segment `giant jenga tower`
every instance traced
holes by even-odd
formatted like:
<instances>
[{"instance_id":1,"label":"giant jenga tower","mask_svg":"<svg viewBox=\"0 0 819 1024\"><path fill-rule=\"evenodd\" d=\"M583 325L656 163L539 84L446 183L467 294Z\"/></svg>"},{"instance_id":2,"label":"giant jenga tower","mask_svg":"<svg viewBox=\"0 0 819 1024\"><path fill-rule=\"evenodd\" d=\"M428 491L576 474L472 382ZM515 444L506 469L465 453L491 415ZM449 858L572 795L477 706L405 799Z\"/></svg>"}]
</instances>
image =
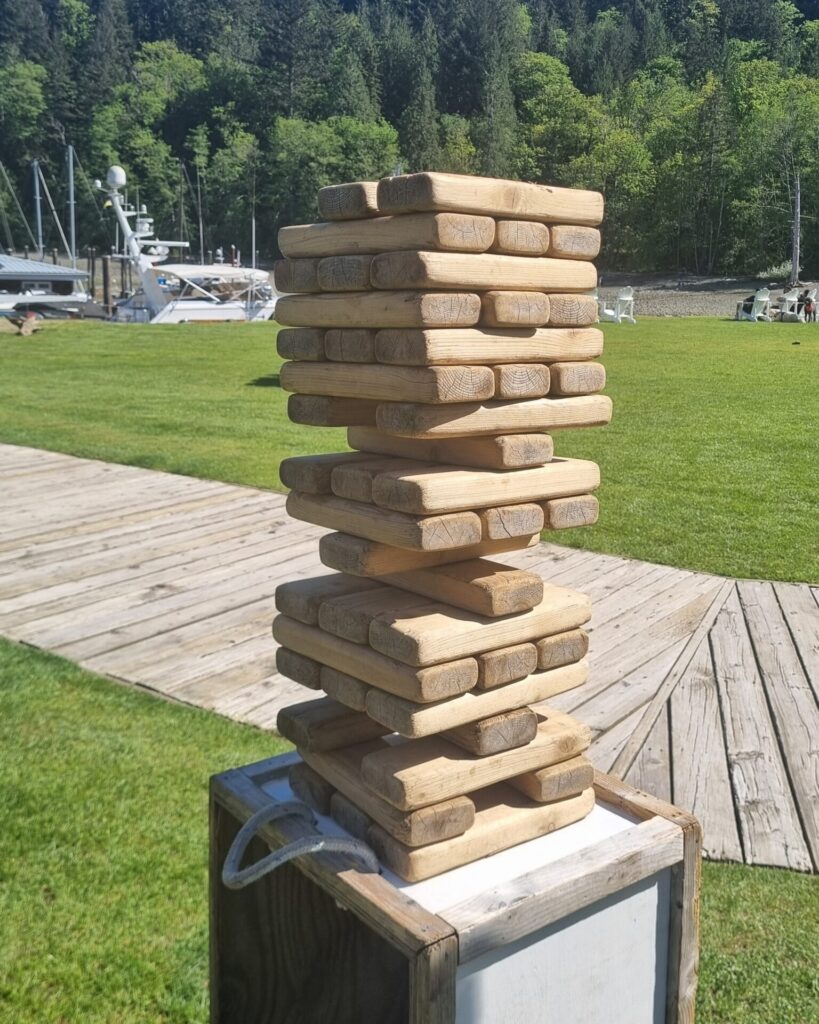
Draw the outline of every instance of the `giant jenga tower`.
<instances>
[{"instance_id":1,"label":"giant jenga tower","mask_svg":"<svg viewBox=\"0 0 819 1024\"><path fill-rule=\"evenodd\" d=\"M288 708L279 715L279 730L295 744L303 760L290 774L294 792L372 846L386 866L410 882L434 875L580 820L594 805L588 727L548 706L548 699L586 681L590 599L497 560L504 553L538 544L541 530L592 524L597 518L598 467L591 462L554 456L550 430L606 424L612 414L599 357L603 344L592 296L604 201L598 193L476 177L423 173L324 188L317 199L324 222L281 229L276 284L286 295L278 303L279 349L291 420L306 425L346 426L352 452L286 459L280 468L290 516L333 530L319 541L321 562L335 573L283 584L276 593L279 672L325 695Z\"/></svg>"}]
</instances>

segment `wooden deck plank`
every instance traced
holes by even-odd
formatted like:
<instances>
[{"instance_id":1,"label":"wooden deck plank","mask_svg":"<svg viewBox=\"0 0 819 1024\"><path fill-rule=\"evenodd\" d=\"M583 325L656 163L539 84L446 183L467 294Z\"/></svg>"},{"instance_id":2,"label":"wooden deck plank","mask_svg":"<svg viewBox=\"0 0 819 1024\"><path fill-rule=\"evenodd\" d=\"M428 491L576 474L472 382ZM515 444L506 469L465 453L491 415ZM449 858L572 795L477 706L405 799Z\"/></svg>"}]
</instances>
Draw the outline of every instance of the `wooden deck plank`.
<instances>
[{"instance_id":1,"label":"wooden deck plank","mask_svg":"<svg viewBox=\"0 0 819 1024\"><path fill-rule=\"evenodd\" d=\"M667 802L671 802L671 772L669 723L668 706L664 705L624 780L639 789Z\"/></svg>"},{"instance_id":2,"label":"wooden deck plank","mask_svg":"<svg viewBox=\"0 0 819 1024\"><path fill-rule=\"evenodd\" d=\"M796 584L774 583L773 587L806 675L811 685L815 697L819 701L819 605L808 587Z\"/></svg>"}]
</instances>

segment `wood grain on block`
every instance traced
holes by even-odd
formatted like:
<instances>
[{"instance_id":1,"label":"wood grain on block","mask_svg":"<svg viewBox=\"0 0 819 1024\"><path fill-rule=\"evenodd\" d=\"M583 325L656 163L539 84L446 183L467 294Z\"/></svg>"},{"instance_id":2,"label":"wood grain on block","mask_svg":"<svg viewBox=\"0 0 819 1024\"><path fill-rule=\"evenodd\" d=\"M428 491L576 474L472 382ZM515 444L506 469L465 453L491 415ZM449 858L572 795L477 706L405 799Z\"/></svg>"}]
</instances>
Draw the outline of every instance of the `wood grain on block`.
<instances>
[{"instance_id":1,"label":"wood grain on block","mask_svg":"<svg viewBox=\"0 0 819 1024\"><path fill-rule=\"evenodd\" d=\"M305 425L334 427L341 426L375 426L377 403L355 399L346 399L323 396L291 394L288 399L287 411L288 417L292 422Z\"/></svg>"},{"instance_id":2,"label":"wood grain on block","mask_svg":"<svg viewBox=\"0 0 819 1024\"><path fill-rule=\"evenodd\" d=\"M324 222L284 227L278 233L279 248L285 257L325 257L352 254L370 254L417 249L474 253L483 253L494 243L495 223L491 218L455 212L429 212L400 217L388 216L342 222Z\"/></svg>"},{"instance_id":3,"label":"wood grain on block","mask_svg":"<svg viewBox=\"0 0 819 1024\"><path fill-rule=\"evenodd\" d=\"M550 316L549 325L554 328L561 327L574 327L578 328L587 327L598 321L598 312L597 301L593 296L573 294L552 294L550 296Z\"/></svg>"},{"instance_id":4,"label":"wood grain on block","mask_svg":"<svg viewBox=\"0 0 819 1024\"><path fill-rule=\"evenodd\" d=\"M551 381L550 393L561 397L565 396L593 394L602 390L606 383L606 373L603 365L595 362L560 362L551 365L552 376Z\"/></svg>"},{"instance_id":5,"label":"wood grain on block","mask_svg":"<svg viewBox=\"0 0 819 1024\"><path fill-rule=\"evenodd\" d=\"M390 730L412 739L433 736L451 728L545 700L582 685L588 674L587 664L583 662L548 672L537 673L503 687L481 692L473 691L433 704L419 704L373 688L366 695L366 713Z\"/></svg>"},{"instance_id":6,"label":"wood grain on block","mask_svg":"<svg viewBox=\"0 0 819 1024\"><path fill-rule=\"evenodd\" d=\"M366 181L330 185L319 189L317 196L319 213L323 220L346 220L367 218L378 215L377 196L377 181L372 182Z\"/></svg>"},{"instance_id":7,"label":"wood grain on block","mask_svg":"<svg viewBox=\"0 0 819 1024\"><path fill-rule=\"evenodd\" d=\"M601 245L601 234L599 230L592 227L576 225L553 225L550 230L550 240L547 254L552 257L568 259L591 260L595 259L599 254Z\"/></svg>"},{"instance_id":8,"label":"wood grain on block","mask_svg":"<svg viewBox=\"0 0 819 1024\"><path fill-rule=\"evenodd\" d=\"M560 529L580 527L593 525L598 521L599 513L599 502L595 495L587 494L561 498L556 498L540 504L544 514L544 529Z\"/></svg>"},{"instance_id":9,"label":"wood grain on block","mask_svg":"<svg viewBox=\"0 0 819 1024\"><path fill-rule=\"evenodd\" d=\"M383 577L387 583L456 607L494 618L529 610L539 604L543 595L543 582L540 576L481 558L404 572L391 573Z\"/></svg>"},{"instance_id":10,"label":"wood grain on block","mask_svg":"<svg viewBox=\"0 0 819 1024\"><path fill-rule=\"evenodd\" d=\"M362 779L372 789L399 809L410 810L456 796L471 793L525 772L539 769L582 753L588 748L592 733L587 726L560 712L550 710L539 714L538 730L534 739L524 747L485 757L475 757L436 735L383 747L365 756L361 764Z\"/></svg>"},{"instance_id":11,"label":"wood grain on block","mask_svg":"<svg viewBox=\"0 0 819 1024\"><path fill-rule=\"evenodd\" d=\"M370 688L366 683L354 677L327 666L322 666L320 675L321 687L330 698L347 707L360 712L366 712L366 695Z\"/></svg>"},{"instance_id":12,"label":"wood grain on block","mask_svg":"<svg viewBox=\"0 0 819 1024\"><path fill-rule=\"evenodd\" d=\"M318 292L320 288L318 281L318 259L285 259L274 262L274 284L279 293L309 293Z\"/></svg>"},{"instance_id":13,"label":"wood grain on block","mask_svg":"<svg viewBox=\"0 0 819 1024\"><path fill-rule=\"evenodd\" d=\"M400 548L339 532L323 535L319 542L319 555L323 564L338 571L359 576L380 577L390 573L400 573L505 553L536 544L540 538L512 538L501 541L482 541L478 544L441 551L417 551Z\"/></svg>"},{"instance_id":14,"label":"wood grain on block","mask_svg":"<svg viewBox=\"0 0 819 1024\"><path fill-rule=\"evenodd\" d=\"M543 528L544 516L540 505L532 503L512 504L479 510L477 514L481 524L482 538L486 540L497 540L509 537L531 536L540 532Z\"/></svg>"},{"instance_id":15,"label":"wood grain on block","mask_svg":"<svg viewBox=\"0 0 819 1024\"><path fill-rule=\"evenodd\" d=\"M488 788L475 796L475 823L463 835L414 850L402 844L375 823L368 829L368 841L383 864L406 881L417 882L491 855L570 825L585 818L593 809L595 802L594 789L588 789L578 796L550 804L538 804L509 786L499 785Z\"/></svg>"},{"instance_id":16,"label":"wood grain on block","mask_svg":"<svg viewBox=\"0 0 819 1024\"><path fill-rule=\"evenodd\" d=\"M448 730L443 734L444 738L473 754L483 756L500 752L522 746L530 742L536 736L538 721L537 715L528 707L521 707Z\"/></svg>"},{"instance_id":17,"label":"wood grain on block","mask_svg":"<svg viewBox=\"0 0 819 1024\"><path fill-rule=\"evenodd\" d=\"M411 458L421 461L430 461L482 469L515 469L544 464L550 461L553 455L553 442L550 436L543 434L524 434L498 435L482 438L460 438L456 440L421 440L390 435L368 427L353 427L348 430L347 440L350 447L365 452Z\"/></svg>"},{"instance_id":18,"label":"wood grain on block","mask_svg":"<svg viewBox=\"0 0 819 1024\"><path fill-rule=\"evenodd\" d=\"M430 438L519 432L605 425L611 421L612 403L607 396L596 395L568 398L547 398L505 402L469 403L445 406L413 403L379 403L376 415L376 425L380 431L411 437Z\"/></svg>"},{"instance_id":19,"label":"wood grain on block","mask_svg":"<svg viewBox=\"0 0 819 1024\"><path fill-rule=\"evenodd\" d=\"M321 664L310 658L284 647L279 647L276 651L276 668L279 674L294 681L307 688L316 690L321 688Z\"/></svg>"},{"instance_id":20,"label":"wood grain on block","mask_svg":"<svg viewBox=\"0 0 819 1024\"><path fill-rule=\"evenodd\" d=\"M323 291L334 292L362 291L370 288L370 269L373 256L356 254L350 255L325 257L318 261L317 274L317 281L319 289Z\"/></svg>"},{"instance_id":21,"label":"wood grain on block","mask_svg":"<svg viewBox=\"0 0 819 1024\"><path fill-rule=\"evenodd\" d=\"M460 611L441 603L403 615L391 616L387 612L371 621L369 640L372 648L408 665L420 666L433 664L511 646L580 627L591 618L591 601L586 594L544 583L544 598L537 607L512 617L496 619Z\"/></svg>"},{"instance_id":22,"label":"wood grain on block","mask_svg":"<svg viewBox=\"0 0 819 1024\"><path fill-rule=\"evenodd\" d=\"M496 289L537 290L562 292L585 291L597 287L597 273L593 264L587 262L475 253L401 251L381 253L373 258L370 273L371 285L377 289L419 288Z\"/></svg>"},{"instance_id":23,"label":"wood grain on block","mask_svg":"<svg viewBox=\"0 0 819 1024\"><path fill-rule=\"evenodd\" d=\"M292 456L281 461L279 468L280 479L285 486L293 490L311 494L331 493L331 476L334 468L358 462L366 461L371 458L367 453L357 452L342 452L303 456Z\"/></svg>"},{"instance_id":24,"label":"wood grain on block","mask_svg":"<svg viewBox=\"0 0 819 1024\"><path fill-rule=\"evenodd\" d=\"M407 367L365 364L289 362L283 365L280 372L281 385L284 390L293 392L382 401L413 401L435 403L457 403L491 398L495 389L495 380L490 367L475 366Z\"/></svg>"},{"instance_id":25,"label":"wood grain on block","mask_svg":"<svg viewBox=\"0 0 819 1024\"><path fill-rule=\"evenodd\" d=\"M550 243L550 230L545 224L534 221L498 219L496 223L495 240L492 248L493 252L510 255L543 256L547 254Z\"/></svg>"},{"instance_id":26,"label":"wood grain on block","mask_svg":"<svg viewBox=\"0 0 819 1024\"><path fill-rule=\"evenodd\" d=\"M334 787L304 762L298 762L291 767L288 774L288 782L295 796L318 813L324 815L329 815L331 808L331 798L334 792Z\"/></svg>"},{"instance_id":27,"label":"wood grain on block","mask_svg":"<svg viewBox=\"0 0 819 1024\"><path fill-rule=\"evenodd\" d=\"M381 585L373 581L338 573L331 574L305 579L296 579L280 585L275 590L275 606L280 613L309 625L317 625L319 621L319 609L323 601L342 596L377 591Z\"/></svg>"},{"instance_id":28,"label":"wood grain on block","mask_svg":"<svg viewBox=\"0 0 819 1024\"><path fill-rule=\"evenodd\" d=\"M597 328L572 328L494 329L483 327L421 330L403 329L387 329L377 332L375 346L376 357L380 363L399 365L425 365L485 364L579 360L597 358L603 351L603 333Z\"/></svg>"},{"instance_id":29,"label":"wood grain on block","mask_svg":"<svg viewBox=\"0 0 819 1024\"><path fill-rule=\"evenodd\" d=\"M594 779L594 767L584 756L578 756L556 764L508 779L509 784L536 802L543 803L566 799L578 795L592 786Z\"/></svg>"},{"instance_id":30,"label":"wood grain on block","mask_svg":"<svg viewBox=\"0 0 819 1024\"><path fill-rule=\"evenodd\" d=\"M477 294L466 292L381 291L356 293L323 293L315 295L286 295L278 300L276 308L277 319L282 323L294 326L386 328L430 327L446 328L477 325L480 317L481 301Z\"/></svg>"},{"instance_id":31,"label":"wood grain on block","mask_svg":"<svg viewBox=\"0 0 819 1024\"><path fill-rule=\"evenodd\" d=\"M417 551L436 551L469 546L482 542L481 520L473 513L455 513L442 516L420 517L386 511L357 501L351 501L332 495L311 495L292 491L287 499L286 508L289 515L296 519L400 548Z\"/></svg>"},{"instance_id":32,"label":"wood grain on block","mask_svg":"<svg viewBox=\"0 0 819 1024\"><path fill-rule=\"evenodd\" d=\"M424 597L389 586L379 584L372 589L359 594L351 594L323 602L319 610L318 624L326 631L349 641L362 644L368 644L370 622L373 618L388 609L394 613L403 612L428 604Z\"/></svg>"},{"instance_id":33,"label":"wood grain on block","mask_svg":"<svg viewBox=\"0 0 819 1024\"><path fill-rule=\"evenodd\" d=\"M449 659L445 664L419 669L408 666L368 648L330 635L320 629L303 624L280 615L273 621L273 635L277 642L324 664L402 697L423 703L442 700L459 695L473 688L477 679L477 664L474 658Z\"/></svg>"},{"instance_id":34,"label":"wood grain on block","mask_svg":"<svg viewBox=\"0 0 819 1024\"><path fill-rule=\"evenodd\" d=\"M329 812L336 823L351 836L365 843L368 841L368 832L373 820L341 793L335 790L329 802Z\"/></svg>"},{"instance_id":35,"label":"wood grain on block","mask_svg":"<svg viewBox=\"0 0 819 1024\"><path fill-rule=\"evenodd\" d=\"M543 638L537 641L536 645L537 655L537 669L544 671L549 670L579 661L587 656L589 648L589 637L584 629L576 629Z\"/></svg>"},{"instance_id":36,"label":"wood grain on block","mask_svg":"<svg viewBox=\"0 0 819 1024\"><path fill-rule=\"evenodd\" d=\"M566 223L596 226L602 221L604 210L603 195L597 192L500 179L436 172L423 172L380 179L377 193L379 210L385 213L405 213L422 210L460 210L502 218L537 220L549 223Z\"/></svg>"},{"instance_id":37,"label":"wood grain on block","mask_svg":"<svg viewBox=\"0 0 819 1024\"><path fill-rule=\"evenodd\" d=\"M495 380L495 398L507 400L542 397L549 393L550 385L550 367L544 364L527 363L496 365L493 369Z\"/></svg>"},{"instance_id":38,"label":"wood grain on block","mask_svg":"<svg viewBox=\"0 0 819 1024\"><path fill-rule=\"evenodd\" d=\"M492 505L511 504L586 493L599 486L600 474L597 464L587 460L571 459L554 459L546 465L511 471L485 471L444 466L418 471L412 469L388 471L377 475L373 483L373 501L382 507L418 515L471 509Z\"/></svg>"},{"instance_id":39,"label":"wood grain on block","mask_svg":"<svg viewBox=\"0 0 819 1024\"><path fill-rule=\"evenodd\" d=\"M537 649L533 643L523 643L484 653L478 656L478 679L476 690L488 690L523 679L536 671L537 665Z\"/></svg>"},{"instance_id":40,"label":"wood grain on block","mask_svg":"<svg viewBox=\"0 0 819 1024\"><path fill-rule=\"evenodd\" d=\"M410 463L401 458L393 457L370 458L338 466L331 476L331 489L337 496L360 502L372 503L372 483L379 473L412 467L418 469L423 466L428 469L431 464L414 461Z\"/></svg>"},{"instance_id":41,"label":"wood grain on block","mask_svg":"<svg viewBox=\"0 0 819 1024\"><path fill-rule=\"evenodd\" d=\"M362 363L375 361L375 332L371 330L362 328L353 328L341 329L337 328L328 330L324 335L324 352L327 359L340 362Z\"/></svg>"},{"instance_id":42,"label":"wood grain on block","mask_svg":"<svg viewBox=\"0 0 819 1024\"><path fill-rule=\"evenodd\" d=\"M549 296L542 292L522 291L489 291L482 294L482 305L481 324L486 327L499 328L509 327L518 328L526 326L536 327L545 325L549 322L550 314Z\"/></svg>"},{"instance_id":43,"label":"wood grain on block","mask_svg":"<svg viewBox=\"0 0 819 1024\"><path fill-rule=\"evenodd\" d=\"M277 717L277 731L303 751L326 751L374 739L389 732L367 715L352 710L326 697L289 706L280 710Z\"/></svg>"},{"instance_id":44,"label":"wood grain on block","mask_svg":"<svg viewBox=\"0 0 819 1024\"><path fill-rule=\"evenodd\" d=\"M361 779L361 764L364 757L386 748L385 740L376 740L370 743L356 745L326 753L302 752L303 759L341 793L367 814L387 832L409 846L418 846L440 841L445 838L463 833L473 825L475 814L474 803L469 797L459 796L410 813L402 813L366 786Z\"/></svg>"},{"instance_id":45,"label":"wood grain on block","mask_svg":"<svg viewBox=\"0 0 819 1024\"><path fill-rule=\"evenodd\" d=\"M325 353L324 330L309 328L283 328L277 334L277 352L282 359L293 360L321 361L325 360Z\"/></svg>"}]
</instances>

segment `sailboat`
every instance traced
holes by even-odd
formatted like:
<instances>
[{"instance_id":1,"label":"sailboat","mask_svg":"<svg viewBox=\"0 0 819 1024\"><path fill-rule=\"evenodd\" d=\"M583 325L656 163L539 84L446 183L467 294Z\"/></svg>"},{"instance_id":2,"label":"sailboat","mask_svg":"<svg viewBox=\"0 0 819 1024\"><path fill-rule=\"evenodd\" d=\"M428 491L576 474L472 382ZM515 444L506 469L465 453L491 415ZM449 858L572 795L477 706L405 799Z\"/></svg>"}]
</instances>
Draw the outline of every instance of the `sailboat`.
<instances>
[{"instance_id":1,"label":"sailboat","mask_svg":"<svg viewBox=\"0 0 819 1024\"><path fill-rule=\"evenodd\" d=\"M273 317L277 297L266 271L223 263L199 264L165 263L171 248L187 249L190 243L179 241L163 241L155 238L153 221L144 205L138 210L127 205L123 193L128 180L122 167L115 165L109 168L106 177L107 206L113 208L123 239L125 252L140 283L138 292L117 304L114 317L118 321L158 324L224 321L263 322Z\"/></svg>"}]
</instances>

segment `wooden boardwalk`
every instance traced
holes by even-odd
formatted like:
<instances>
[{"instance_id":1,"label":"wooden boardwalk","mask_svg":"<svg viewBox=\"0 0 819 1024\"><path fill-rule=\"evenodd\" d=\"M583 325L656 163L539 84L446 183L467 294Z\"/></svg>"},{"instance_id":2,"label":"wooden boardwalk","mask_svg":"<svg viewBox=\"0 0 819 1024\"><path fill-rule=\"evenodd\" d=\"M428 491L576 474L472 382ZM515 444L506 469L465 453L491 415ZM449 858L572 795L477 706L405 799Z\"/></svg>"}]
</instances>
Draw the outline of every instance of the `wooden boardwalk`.
<instances>
[{"instance_id":1,"label":"wooden boardwalk","mask_svg":"<svg viewBox=\"0 0 819 1024\"><path fill-rule=\"evenodd\" d=\"M270 626L277 583L320 572L316 541L323 531L286 518L282 495L0 444L0 634L60 654L94 671L263 728L273 729L279 707L305 696L303 689L277 675ZM710 858L812 871L819 865L819 591L808 586L731 580L544 543L507 560L540 571L547 579L589 592L594 602L591 679L585 687L551 702L590 723L596 735L591 755L597 766L697 813L705 826L705 851Z\"/></svg>"}]
</instances>

